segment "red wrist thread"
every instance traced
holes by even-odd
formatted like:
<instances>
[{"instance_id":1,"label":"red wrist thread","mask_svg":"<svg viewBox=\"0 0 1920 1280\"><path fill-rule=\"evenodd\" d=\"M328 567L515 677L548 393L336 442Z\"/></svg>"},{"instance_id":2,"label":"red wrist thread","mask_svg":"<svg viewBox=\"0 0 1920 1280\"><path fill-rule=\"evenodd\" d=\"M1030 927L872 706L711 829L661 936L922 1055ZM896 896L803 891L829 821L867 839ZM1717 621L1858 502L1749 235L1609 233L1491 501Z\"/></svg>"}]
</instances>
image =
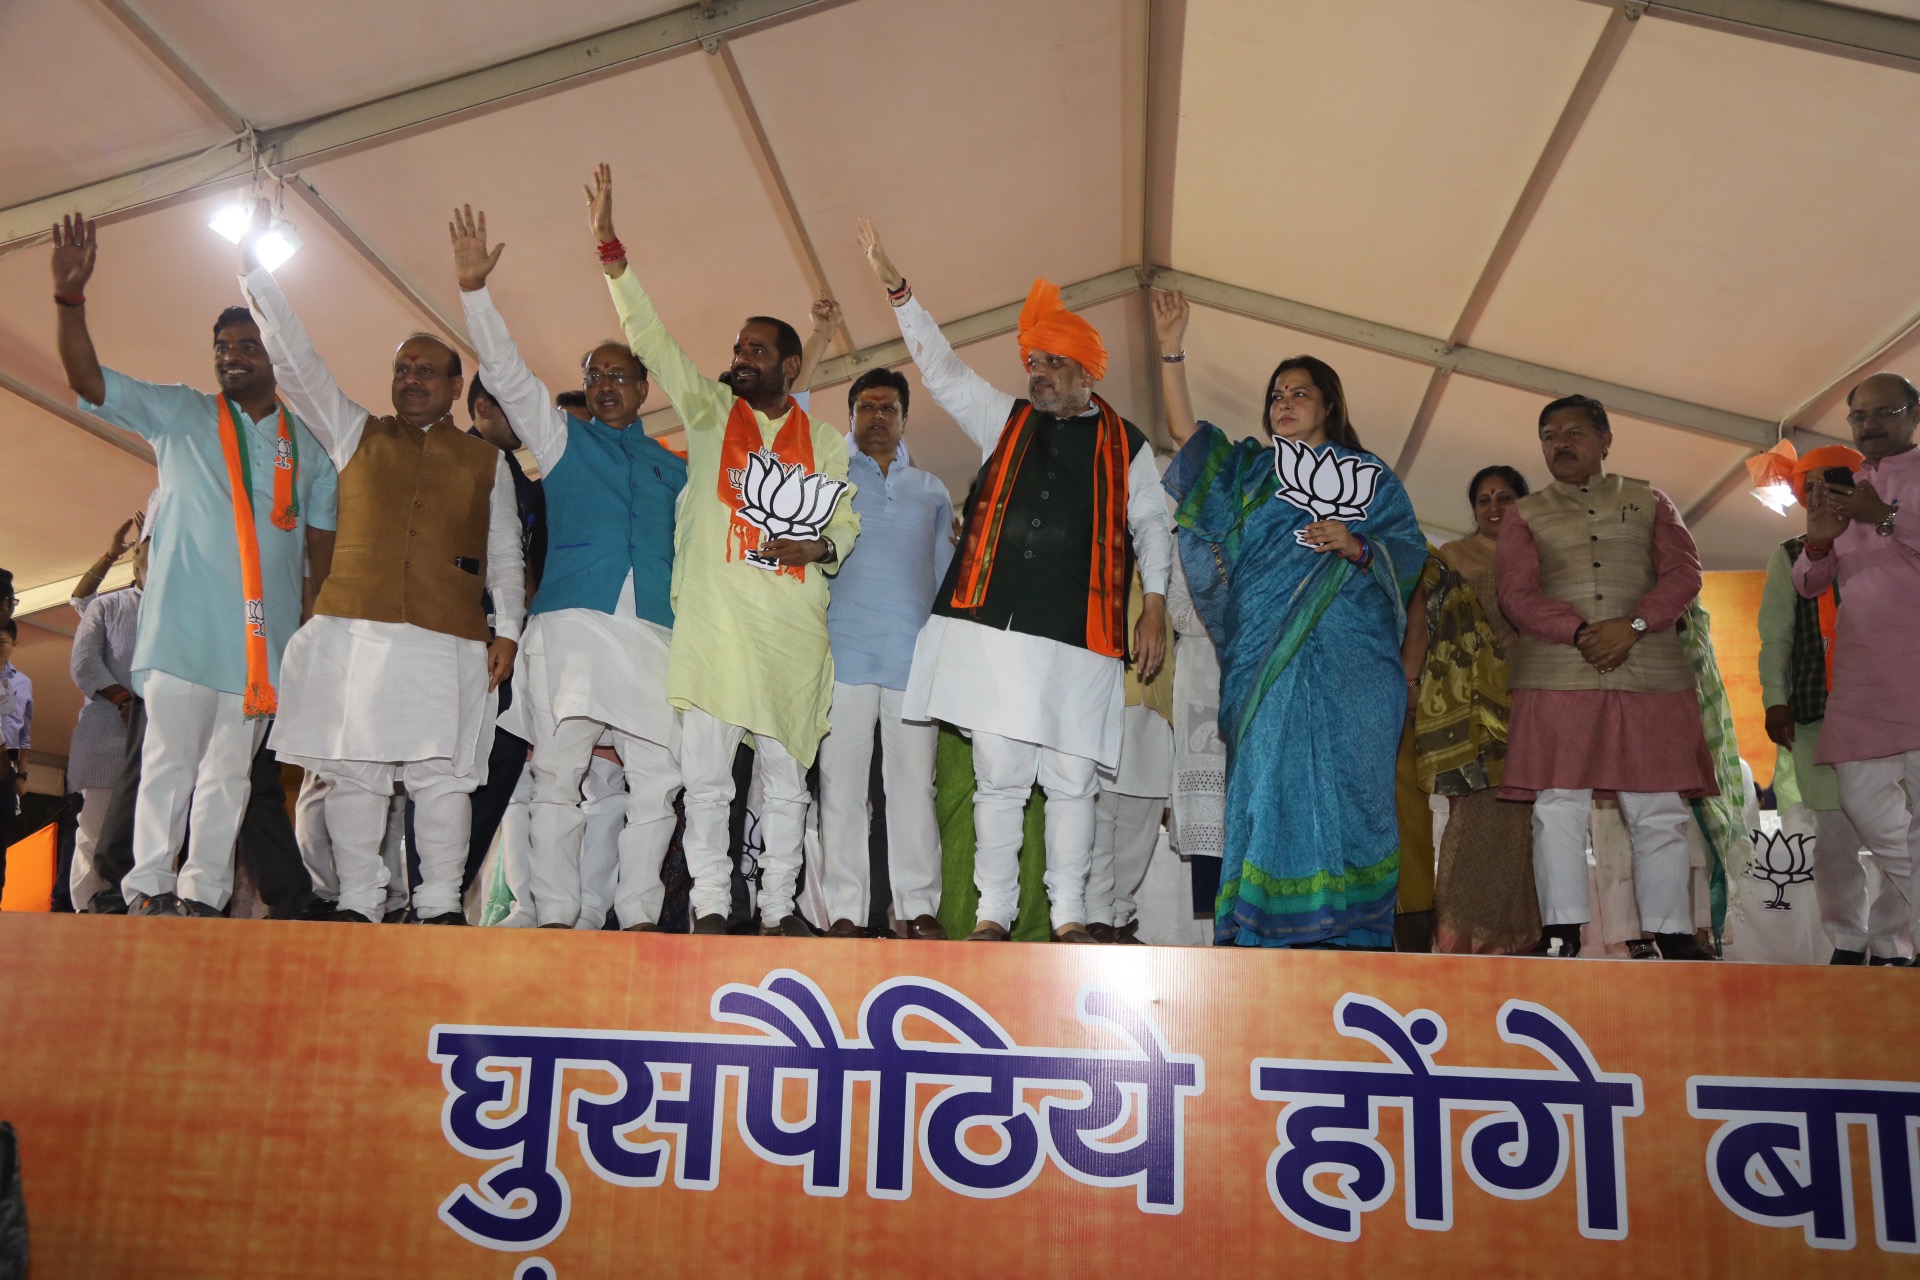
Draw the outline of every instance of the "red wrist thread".
<instances>
[{"instance_id":1,"label":"red wrist thread","mask_svg":"<svg viewBox=\"0 0 1920 1280\"><path fill-rule=\"evenodd\" d=\"M597 250L599 259L604 265L625 260L627 256L623 243L617 239L597 243Z\"/></svg>"},{"instance_id":2,"label":"red wrist thread","mask_svg":"<svg viewBox=\"0 0 1920 1280\"><path fill-rule=\"evenodd\" d=\"M66 294L56 293L52 296L57 304L66 307L77 308L84 305L85 299L84 294Z\"/></svg>"}]
</instances>

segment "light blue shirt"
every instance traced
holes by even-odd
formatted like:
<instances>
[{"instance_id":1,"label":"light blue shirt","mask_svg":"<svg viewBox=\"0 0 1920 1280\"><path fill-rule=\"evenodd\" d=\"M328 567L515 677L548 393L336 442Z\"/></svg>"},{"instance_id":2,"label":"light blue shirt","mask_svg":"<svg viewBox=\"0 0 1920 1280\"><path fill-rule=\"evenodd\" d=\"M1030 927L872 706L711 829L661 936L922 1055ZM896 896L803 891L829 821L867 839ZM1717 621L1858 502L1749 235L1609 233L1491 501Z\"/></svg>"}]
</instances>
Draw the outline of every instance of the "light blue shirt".
<instances>
[{"instance_id":1,"label":"light blue shirt","mask_svg":"<svg viewBox=\"0 0 1920 1280\"><path fill-rule=\"evenodd\" d=\"M31 748L31 728L34 712L32 680L10 662L0 669L0 710L0 748L26 750ZM0 797L0 802L12 803L13 796Z\"/></svg>"},{"instance_id":2,"label":"light blue shirt","mask_svg":"<svg viewBox=\"0 0 1920 1280\"><path fill-rule=\"evenodd\" d=\"M952 502L944 485L932 475L897 460L884 477L876 461L857 450L849 458L849 479L854 485L853 509L860 519L860 536L831 587L827 620L836 682L852 685L872 684L901 691L906 687L917 635L929 616L938 587L945 576L954 551L951 539Z\"/></svg>"},{"instance_id":3,"label":"light blue shirt","mask_svg":"<svg viewBox=\"0 0 1920 1280\"><path fill-rule=\"evenodd\" d=\"M181 384L154 385L105 369L105 392L99 406L80 400L80 408L150 441L156 455L162 498L152 541L132 666L134 692L144 695L145 673L157 670L198 685L230 693L245 692L245 619L230 485L220 436L217 398ZM278 414L243 424L264 593L270 681L278 684L281 652L300 622L306 561L305 527L332 529L336 526L337 474L325 451L296 417L292 423L297 454L300 518L293 530L282 530L271 523Z\"/></svg>"}]
</instances>

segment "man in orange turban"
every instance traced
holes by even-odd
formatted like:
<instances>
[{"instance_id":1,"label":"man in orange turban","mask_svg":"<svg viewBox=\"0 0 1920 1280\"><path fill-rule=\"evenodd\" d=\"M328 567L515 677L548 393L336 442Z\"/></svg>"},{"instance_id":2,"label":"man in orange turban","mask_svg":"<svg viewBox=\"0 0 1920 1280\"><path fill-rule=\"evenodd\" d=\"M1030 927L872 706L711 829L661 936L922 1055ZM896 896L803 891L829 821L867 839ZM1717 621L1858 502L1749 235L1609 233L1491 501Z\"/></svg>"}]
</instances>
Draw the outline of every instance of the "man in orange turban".
<instances>
[{"instance_id":1,"label":"man in orange turban","mask_svg":"<svg viewBox=\"0 0 1920 1280\"><path fill-rule=\"evenodd\" d=\"M1142 582L1143 612L1132 636L1132 660L1143 682L1159 671L1168 639L1164 596L1171 560L1171 523L1150 444L1092 389L1107 371L1107 352L1094 326L1063 308L1057 287L1037 280L1021 312L1018 336L1027 379L1025 399L1003 392L963 364L886 255L869 220L860 221L861 248L887 293L926 389L980 448L983 460L957 552L917 644L901 715L908 720L944 720L972 731L975 775L976 884L981 896L973 940L1006 940L1018 909L1018 867L1025 804L1036 781L1046 790L1047 892L1055 941L1090 942L1086 884L1093 849L1098 772L1117 768L1123 743L1129 540Z\"/></svg>"}]
</instances>

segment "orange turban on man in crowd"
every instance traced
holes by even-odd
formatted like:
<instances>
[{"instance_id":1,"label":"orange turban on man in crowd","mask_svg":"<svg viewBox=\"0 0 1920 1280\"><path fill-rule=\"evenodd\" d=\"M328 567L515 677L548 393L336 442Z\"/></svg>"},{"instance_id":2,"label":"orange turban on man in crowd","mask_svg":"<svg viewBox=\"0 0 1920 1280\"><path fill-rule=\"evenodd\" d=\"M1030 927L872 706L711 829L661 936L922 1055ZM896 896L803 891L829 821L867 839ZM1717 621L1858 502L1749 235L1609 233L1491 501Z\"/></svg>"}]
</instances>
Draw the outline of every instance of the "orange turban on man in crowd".
<instances>
[{"instance_id":1,"label":"orange turban on man in crowd","mask_svg":"<svg viewBox=\"0 0 1920 1280\"><path fill-rule=\"evenodd\" d=\"M1044 280L1036 280L1021 311L1018 330L1018 338L1023 364L1034 350L1073 359L1083 367L1089 380L1098 381L1104 377L1107 367L1107 351L1096 329L1088 322L1061 305L1059 288Z\"/></svg>"}]
</instances>

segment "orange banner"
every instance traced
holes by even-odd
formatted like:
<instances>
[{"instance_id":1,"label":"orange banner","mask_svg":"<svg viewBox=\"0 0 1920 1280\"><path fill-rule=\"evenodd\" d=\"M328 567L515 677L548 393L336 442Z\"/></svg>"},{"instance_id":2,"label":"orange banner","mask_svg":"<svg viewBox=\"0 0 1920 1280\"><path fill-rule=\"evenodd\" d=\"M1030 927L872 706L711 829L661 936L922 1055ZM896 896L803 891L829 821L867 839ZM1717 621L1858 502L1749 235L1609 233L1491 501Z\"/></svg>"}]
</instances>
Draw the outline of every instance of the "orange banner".
<instances>
[{"instance_id":1,"label":"orange banner","mask_svg":"<svg viewBox=\"0 0 1920 1280\"><path fill-rule=\"evenodd\" d=\"M1770 786L1777 750L1765 732L1764 702L1760 690L1758 613L1766 576L1764 571L1739 572L1725 571L1705 573L1699 602L1710 616L1714 655L1721 672L1735 724L1740 754L1753 769L1758 786Z\"/></svg>"},{"instance_id":2,"label":"orange banner","mask_svg":"<svg viewBox=\"0 0 1920 1280\"><path fill-rule=\"evenodd\" d=\"M10 915L0 919L0 1116L18 1127L36 1279L373 1277L578 1280L627 1276L1178 1275L1912 1276L1919 1243L1920 981L1899 970L1153 948L827 941Z\"/></svg>"}]
</instances>

